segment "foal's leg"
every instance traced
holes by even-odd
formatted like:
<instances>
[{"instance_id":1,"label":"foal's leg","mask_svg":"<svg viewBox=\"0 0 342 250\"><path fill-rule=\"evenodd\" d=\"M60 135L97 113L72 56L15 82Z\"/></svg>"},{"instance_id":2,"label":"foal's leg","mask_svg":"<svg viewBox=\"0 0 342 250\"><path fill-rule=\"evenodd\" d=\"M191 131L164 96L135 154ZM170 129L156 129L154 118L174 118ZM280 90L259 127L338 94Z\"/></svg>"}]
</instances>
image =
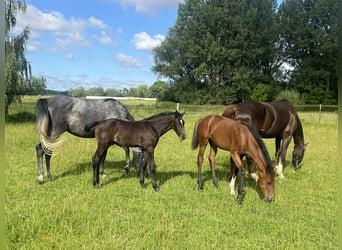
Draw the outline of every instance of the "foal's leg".
<instances>
[{"instance_id":1,"label":"foal's leg","mask_svg":"<svg viewBox=\"0 0 342 250\"><path fill-rule=\"evenodd\" d=\"M109 145L104 144L104 145L99 144L97 149L93 157L92 156L93 168L93 184L95 188L101 188L101 186L99 182L99 166L104 154L107 150L109 146Z\"/></svg>"},{"instance_id":2,"label":"foal's leg","mask_svg":"<svg viewBox=\"0 0 342 250\"><path fill-rule=\"evenodd\" d=\"M256 181L257 183L258 177L255 172L255 165L253 160L248 154L246 157L248 167L249 177Z\"/></svg>"},{"instance_id":3,"label":"foal's leg","mask_svg":"<svg viewBox=\"0 0 342 250\"><path fill-rule=\"evenodd\" d=\"M218 187L218 183L215 171L215 159L217 152L217 147L213 145L210 145L211 147L210 146L209 161L212 173L213 183L216 187L217 189Z\"/></svg>"},{"instance_id":4,"label":"foal's leg","mask_svg":"<svg viewBox=\"0 0 342 250\"><path fill-rule=\"evenodd\" d=\"M197 179L198 187L199 191L203 191L202 179L201 170L203 162L203 157L207 144L200 143L198 157L197 156L198 172L198 181Z\"/></svg>"},{"instance_id":5,"label":"foal's leg","mask_svg":"<svg viewBox=\"0 0 342 250\"><path fill-rule=\"evenodd\" d=\"M44 151L42 146L40 142L39 144L36 145L37 161L37 172L38 178L37 180L38 184L43 184L44 180L43 173L44 173L43 166L43 159Z\"/></svg>"},{"instance_id":6,"label":"foal's leg","mask_svg":"<svg viewBox=\"0 0 342 250\"><path fill-rule=\"evenodd\" d=\"M231 165L230 170L230 183L231 195L235 195L235 185L236 177L238 173L238 169L235 164L232 158L233 157L230 157L230 161Z\"/></svg>"},{"instance_id":7,"label":"foal's leg","mask_svg":"<svg viewBox=\"0 0 342 250\"><path fill-rule=\"evenodd\" d=\"M154 150L151 146L147 151L144 151L144 158L147 160L149 168L152 181L152 185L156 192L158 192L160 191L158 186L156 182L155 175L156 170L155 166L154 157Z\"/></svg>"},{"instance_id":8,"label":"foal's leg","mask_svg":"<svg viewBox=\"0 0 342 250\"><path fill-rule=\"evenodd\" d=\"M143 159L139 159L141 160L140 178L140 183L142 188L146 188L146 186L144 182L145 174L144 174L146 170L147 164L147 160L146 162L145 157L141 158Z\"/></svg>"},{"instance_id":9,"label":"foal's leg","mask_svg":"<svg viewBox=\"0 0 342 250\"><path fill-rule=\"evenodd\" d=\"M103 178L106 178L108 175L105 173L103 168L107 153L108 149L104 152L104 153L101 159L99 167L99 173L102 174Z\"/></svg>"},{"instance_id":10,"label":"foal's leg","mask_svg":"<svg viewBox=\"0 0 342 250\"><path fill-rule=\"evenodd\" d=\"M239 169L240 177L240 182L238 188L238 195L236 201L240 205L243 199L244 191L244 182L245 170L242 163L240 155L237 153L231 153L231 156L235 164Z\"/></svg>"},{"instance_id":11,"label":"foal's leg","mask_svg":"<svg viewBox=\"0 0 342 250\"><path fill-rule=\"evenodd\" d=\"M130 169L130 151L128 147L123 147L125 146L121 147L125 150L126 158L126 162L125 162L126 164L124 168L126 171L128 173Z\"/></svg>"}]
</instances>

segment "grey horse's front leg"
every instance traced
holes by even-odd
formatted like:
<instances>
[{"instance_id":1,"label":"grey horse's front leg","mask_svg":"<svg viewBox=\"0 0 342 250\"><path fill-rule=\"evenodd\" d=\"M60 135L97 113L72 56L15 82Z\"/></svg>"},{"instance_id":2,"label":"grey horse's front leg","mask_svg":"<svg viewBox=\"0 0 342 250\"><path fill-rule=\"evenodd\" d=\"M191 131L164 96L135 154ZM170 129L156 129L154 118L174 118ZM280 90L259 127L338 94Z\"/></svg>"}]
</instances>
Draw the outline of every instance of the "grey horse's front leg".
<instances>
[{"instance_id":1,"label":"grey horse's front leg","mask_svg":"<svg viewBox=\"0 0 342 250\"><path fill-rule=\"evenodd\" d=\"M46 176L51 180L53 180L54 179L50 171L50 165L51 155L45 154L46 166Z\"/></svg>"},{"instance_id":2,"label":"grey horse's front leg","mask_svg":"<svg viewBox=\"0 0 342 250\"><path fill-rule=\"evenodd\" d=\"M38 178L37 180L38 184L42 184L44 183L44 179L43 174L44 173L43 166L43 159L44 151L42 146L41 143L40 143L36 145L37 161L38 166L37 167L37 172Z\"/></svg>"}]
</instances>

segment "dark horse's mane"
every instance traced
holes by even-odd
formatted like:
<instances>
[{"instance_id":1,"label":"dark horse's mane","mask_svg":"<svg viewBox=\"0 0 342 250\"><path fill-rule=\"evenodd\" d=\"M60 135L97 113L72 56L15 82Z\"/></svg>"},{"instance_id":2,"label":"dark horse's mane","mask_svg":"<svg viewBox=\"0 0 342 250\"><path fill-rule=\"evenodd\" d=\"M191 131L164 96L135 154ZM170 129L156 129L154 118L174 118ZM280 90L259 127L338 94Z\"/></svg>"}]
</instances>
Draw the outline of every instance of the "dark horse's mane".
<instances>
[{"instance_id":1,"label":"dark horse's mane","mask_svg":"<svg viewBox=\"0 0 342 250\"><path fill-rule=\"evenodd\" d=\"M270 158L269 154L265 145L260 135L256 132L254 128L243 122L240 123L247 127L257 142L261 149L265 157L267 163L267 167L266 169L269 173L273 173L273 169Z\"/></svg>"}]
</instances>

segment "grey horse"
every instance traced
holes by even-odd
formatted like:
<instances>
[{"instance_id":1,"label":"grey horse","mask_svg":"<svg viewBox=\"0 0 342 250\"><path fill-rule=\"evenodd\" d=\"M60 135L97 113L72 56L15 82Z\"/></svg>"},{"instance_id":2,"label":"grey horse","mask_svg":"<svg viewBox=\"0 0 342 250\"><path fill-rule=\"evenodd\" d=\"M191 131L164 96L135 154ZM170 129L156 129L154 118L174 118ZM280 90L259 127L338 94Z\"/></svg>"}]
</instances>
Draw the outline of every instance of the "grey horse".
<instances>
[{"instance_id":1,"label":"grey horse","mask_svg":"<svg viewBox=\"0 0 342 250\"><path fill-rule=\"evenodd\" d=\"M75 136L86 138L95 138L95 128L88 130L85 128L88 123L100 122L107 119L114 118L129 121L134 121L133 117L128 111L120 102L110 98L106 99L93 100L87 99L64 96L56 96L47 99L43 98L39 99L36 105L37 131L40 137L40 142L36 146L37 159L38 167L37 171L38 177L37 181L40 185L44 182L43 157L45 154L46 166L46 176L53 180L50 170L50 161L52 153L62 149L64 140L60 136L66 131ZM136 147L132 147L133 155L133 163L137 171L140 172L142 157L141 149ZM126 153L126 164L124 168L128 173L130 167L129 147L122 147ZM100 172L104 177L107 176L103 169L104 157L100 165Z\"/></svg>"}]
</instances>

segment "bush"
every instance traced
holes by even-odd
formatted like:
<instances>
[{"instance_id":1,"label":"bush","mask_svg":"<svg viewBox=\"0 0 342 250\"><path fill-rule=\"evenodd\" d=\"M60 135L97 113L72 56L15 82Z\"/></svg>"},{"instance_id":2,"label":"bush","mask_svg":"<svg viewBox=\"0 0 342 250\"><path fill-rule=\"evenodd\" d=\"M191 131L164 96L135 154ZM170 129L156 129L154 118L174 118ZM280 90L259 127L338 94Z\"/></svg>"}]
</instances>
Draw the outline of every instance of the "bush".
<instances>
[{"instance_id":1,"label":"bush","mask_svg":"<svg viewBox=\"0 0 342 250\"><path fill-rule=\"evenodd\" d=\"M284 90L280 92L279 93L276 97L276 100L286 99L293 105L304 105L305 103L305 99L300 96L300 93L295 90Z\"/></svg>"}]
</instances>

